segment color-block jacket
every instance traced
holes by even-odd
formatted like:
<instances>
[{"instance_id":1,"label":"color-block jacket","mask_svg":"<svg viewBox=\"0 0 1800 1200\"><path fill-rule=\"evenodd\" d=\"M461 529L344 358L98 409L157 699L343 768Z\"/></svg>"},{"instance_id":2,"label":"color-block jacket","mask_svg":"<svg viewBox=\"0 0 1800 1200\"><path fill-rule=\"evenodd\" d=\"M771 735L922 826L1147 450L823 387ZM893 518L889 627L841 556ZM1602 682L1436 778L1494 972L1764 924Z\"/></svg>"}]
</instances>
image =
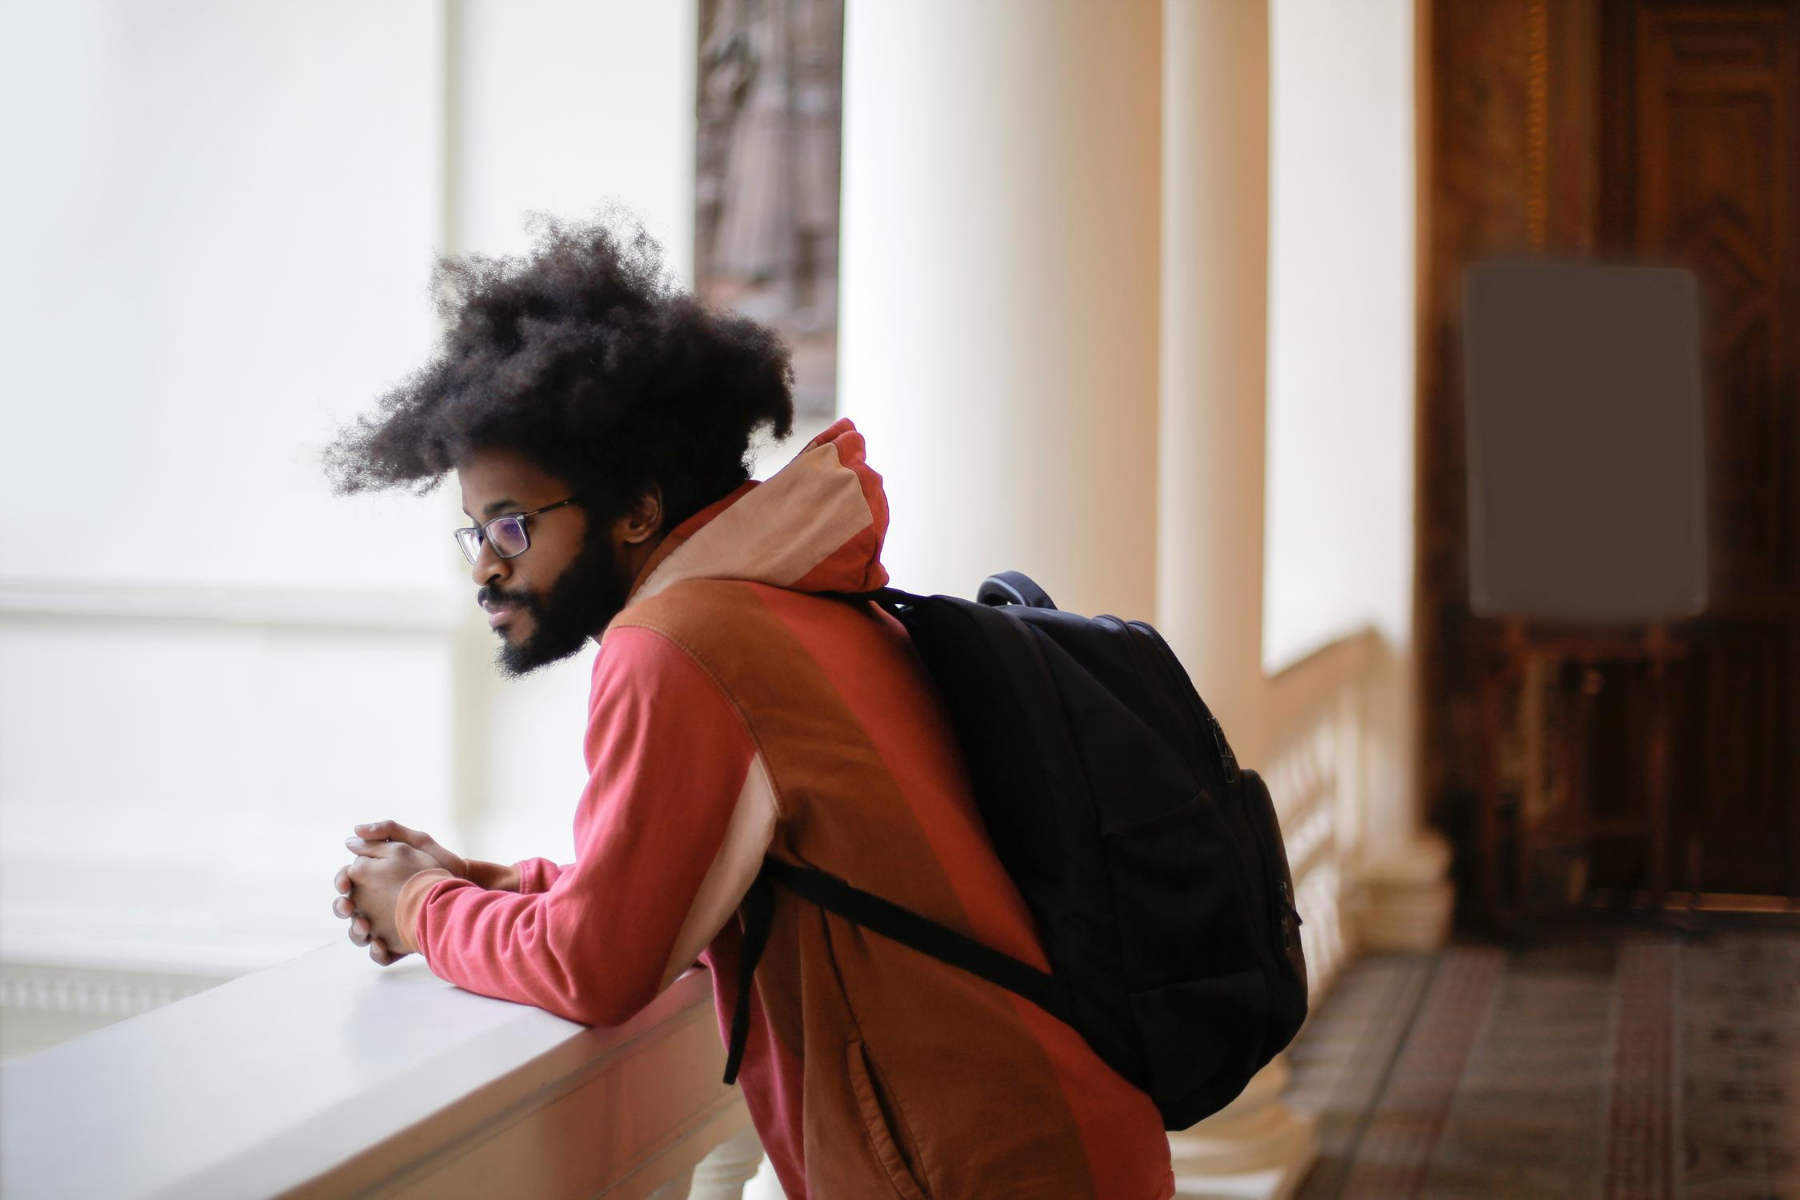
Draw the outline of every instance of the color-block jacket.
<instances>
[{"instance_id":1,"label":"color-block jacket","mask_svg":"<svg viewBox=\"0 0 1800 1200\"><path fill-rule=\"evenodd\" d=\"M543 859L477 872L479 883L428 870L402 892L400 927L440 977L475 992L531 1004L587 1024L622 1023L698 958L711 967L722 1032L734 1007L741 926L735 912L765 853L827 871L1042 968L1046 966L1029 913L989 847L950 728L903 628L878 610L808 593L875 589L888 579L878 559L888 514L879 476L865 464L862 437L841 420L766 483L748 484L670 532L640 576L627 606L606 630L594 669L586 747L590 778L574 818L578 862L562 868ZM1174 1193L1167 1142L1153 1103L1104 1065L1073 1030L1012 994L832 916L777 888L771 941L757 970L741 1084L758 1131L790 1200L887 1197L1165 1200Z\"/></svg>"}]
</instances>

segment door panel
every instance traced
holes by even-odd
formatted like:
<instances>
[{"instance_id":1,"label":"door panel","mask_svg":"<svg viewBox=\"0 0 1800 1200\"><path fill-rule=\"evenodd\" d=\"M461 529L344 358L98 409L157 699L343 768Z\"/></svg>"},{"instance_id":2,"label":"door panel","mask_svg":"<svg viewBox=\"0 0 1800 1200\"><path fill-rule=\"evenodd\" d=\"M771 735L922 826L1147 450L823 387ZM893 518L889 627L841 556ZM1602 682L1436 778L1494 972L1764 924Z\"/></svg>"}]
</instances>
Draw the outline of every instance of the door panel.
<instances>
[{"instance_id":1,"label":"door panel","mask_svg":"<svg viewBox=\"0 0 1800 1200\"><path fill-rule=\"evenodd\" d=\"M1694 268L1700 277L1703 303L1712 583L1711 615L1697 624L1684 705L1693 723L1675 745L1677 880L1710 891L1775 893L1799 891L1800 673L1800 323L1800 5L1791 0L1756 0L1703 6L1638 0L1613 7L1605 41L1630 51L1607 60L1618 119L1606 136L1625 139L1628 149L1609 160L1628 166L1602 181L1628 225L1613 239L1638 255Z\"/></svg>"}]
</instances>

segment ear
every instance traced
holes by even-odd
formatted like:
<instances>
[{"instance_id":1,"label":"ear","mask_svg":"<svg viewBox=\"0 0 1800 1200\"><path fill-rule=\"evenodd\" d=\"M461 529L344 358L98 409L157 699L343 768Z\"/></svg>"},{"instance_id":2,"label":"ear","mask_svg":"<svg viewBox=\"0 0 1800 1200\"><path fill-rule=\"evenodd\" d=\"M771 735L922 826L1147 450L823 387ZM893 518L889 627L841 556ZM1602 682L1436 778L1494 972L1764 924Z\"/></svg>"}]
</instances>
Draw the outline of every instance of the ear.
<instances>
[{"instance_id":1,"label":"ear","mask_svg":"<svg viewBox=\"0 0 1800 1200\"><path fill-rule=\"evenodd\" d=\"M640 545L661 528L663 518L662 499L659 486L653 484L649 489L640 495L626 514L615 521L614 532L620 541L628 545Z\"/></svg>"}]
</instances>

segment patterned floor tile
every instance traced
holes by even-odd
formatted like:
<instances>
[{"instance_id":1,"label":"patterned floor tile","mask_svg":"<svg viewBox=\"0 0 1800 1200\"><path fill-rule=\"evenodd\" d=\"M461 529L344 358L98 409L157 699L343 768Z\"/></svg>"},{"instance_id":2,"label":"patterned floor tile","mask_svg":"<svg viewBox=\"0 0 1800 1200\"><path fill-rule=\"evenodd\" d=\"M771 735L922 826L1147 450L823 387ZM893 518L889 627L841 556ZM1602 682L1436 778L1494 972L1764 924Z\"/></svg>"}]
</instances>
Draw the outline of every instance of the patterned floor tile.
<instances>
[{"instance_id":1,"label":"patterned floor tile","mask_svg":"<svg viewBox=\"0 0 1800 1200\"><path fill-rule=\"evenodd\" d=\"M1800 932L1732 928L1691 934L1639 930L1508 951L1460 947L1439 958L1372 958L1353 963L1288 1056L1295 1072L1290 1104L1317 1118L1321 1155L1297 1200L1474 1200L1495 1197L1652 1200L1800 1200Z\"/></svg>"}]
</instances>

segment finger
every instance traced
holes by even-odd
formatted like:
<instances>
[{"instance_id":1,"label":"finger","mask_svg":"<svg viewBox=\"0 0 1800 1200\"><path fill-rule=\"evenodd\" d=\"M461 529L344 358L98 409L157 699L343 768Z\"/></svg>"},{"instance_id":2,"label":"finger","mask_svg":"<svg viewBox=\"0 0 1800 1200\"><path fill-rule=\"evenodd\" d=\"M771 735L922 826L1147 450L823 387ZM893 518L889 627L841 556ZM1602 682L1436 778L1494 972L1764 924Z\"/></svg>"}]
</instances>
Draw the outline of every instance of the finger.
<instances>
[{"instance_id":1,"label":"finger","mask_svg":"<svg viewBox=\"0 0 1800 1200\"><path fill-rule=\"evenodd\" d=\"M370 938L366 930L359 932L354 921L348 930L347 935L352 944L361 947L368 945Z\"/></svg>"},{"instance_id":2,"label":"finger","mask_svg":"<svg viewBox=\"0 0 1800 1200\"><path fill-rule=\"evenodd\" d=\"M369 840L398 840L411 842L413 838L423 836L410 828L390 819L353 826L353 833Z\"/></svg>"},{"instance_id":3,"label":"finger","mask_svg":"<svg viewBox=\"0 0 1800 1200\"><path fill-rule=\"evenodd\" d=\"M372 936L372 926L366 917L358 915L352 918L351 928L354 939L360 944L366 944Z\"/></svg>"},{"instance_id":4,"label":"finger","mask_svg":"<svg viewBox=\"0 0 1800 1200\"><path fill-rule=\"evenodd\" d=\"M381 939L377 938L370 943L370 958L379 965L385 966L397 961L403 956L392 953Z\"/></svg>"},{"instance_id":5,"label":"finger","mask_svg":"<svg viewBox=\"0 0 1800 1200\"><path fill-rule=\"evenodd\" d=\"M368 841L384 840L404 843L427 853L444 853L443 849L432 836L425 832L411 829L395 822L385 821L371 826L358 826L355 831Z\"/></svg>"},{"instance_id":6,"label":"finger","mask_svg":"<svg viewBox=\"0 0 1800 1200\"><path fill-rule=\"evenodd\" d=\"M391 848L395 843L387 841L368 840L356 837L346 839L345 845L356 855L366 857L384 857L391 853Z\"/></svg>"},{"instance_id":7,"label":"finger","mask_svg":"<svg viewBox=\"0 0 1800 1200\"><path fill-rule=\"evenodd\" d=\"M345 919L351 918L356 914L353 906L348 897L340 896L332 901L332 910L335 916Z\"/></svg>"},{"instance_id":8,"label":"finger","mask_svg":"<svg viewBox=\"0 0 1800 1200\"><path fill-rule=\"evenodd\" d=\"M460 876L465 875L467 870L466 860L447 850L428 833L410 828L393 821L382 821L366 825L357 825L354 830L366 841L374 842L383 839L408 845L430 856L442 866Z\"/></svg>"},{"instance_id":9,"label":"finger","mask_svg":"<svg viewBox=\"0 0 1800 1200\"><path fill-rule=\"evenodd\" d=\"M350 893L352 886L350 878L348 865L338 871L334 879L334 885L337 891L346 895Z\"/></svg>"}]
</instances>

